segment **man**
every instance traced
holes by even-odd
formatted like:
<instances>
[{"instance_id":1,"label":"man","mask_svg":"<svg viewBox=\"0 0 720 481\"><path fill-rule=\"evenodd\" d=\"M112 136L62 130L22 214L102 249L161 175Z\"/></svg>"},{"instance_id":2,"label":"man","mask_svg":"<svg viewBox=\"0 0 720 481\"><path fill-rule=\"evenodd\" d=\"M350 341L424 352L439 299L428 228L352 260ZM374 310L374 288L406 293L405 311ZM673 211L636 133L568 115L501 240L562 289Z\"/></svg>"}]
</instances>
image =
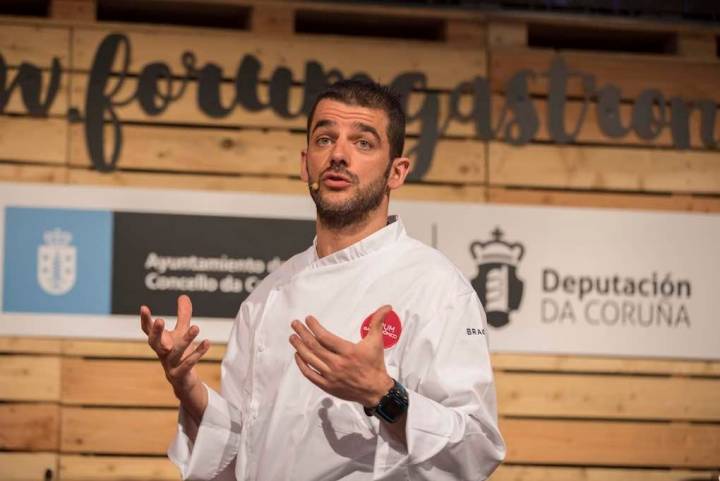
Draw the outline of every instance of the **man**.
<instances>
[{"instance_id":1,"label":"man","mask_svg":"<svg viewBox=\"0 0 720 481\"><path fill-rule=\"evenodd\" d=\"M385 88L369 83L342 80L320 95L308 119L308 147L301 155L301 178L307 183L317 209L315 244L270 274L241 305L222 365L221 395L201 383L194 366L210 347L207 341L191 344L200 330L190 325L191 305L186 295L179 298L177 326L171 331L164 330L163 319L153 321L148 307L141 307L141 323L181 404L178 433L168 453L186 479L258 480L368 480L372 479L481 480L489 476L504 456L504 443L497 428L495 394L487 344L484 312L470 284L442 254L407 236L400 219L387 217L390 192L403 185L411 162L402 156L405 120L399 101Z\"/></svg>"}]
</instances>

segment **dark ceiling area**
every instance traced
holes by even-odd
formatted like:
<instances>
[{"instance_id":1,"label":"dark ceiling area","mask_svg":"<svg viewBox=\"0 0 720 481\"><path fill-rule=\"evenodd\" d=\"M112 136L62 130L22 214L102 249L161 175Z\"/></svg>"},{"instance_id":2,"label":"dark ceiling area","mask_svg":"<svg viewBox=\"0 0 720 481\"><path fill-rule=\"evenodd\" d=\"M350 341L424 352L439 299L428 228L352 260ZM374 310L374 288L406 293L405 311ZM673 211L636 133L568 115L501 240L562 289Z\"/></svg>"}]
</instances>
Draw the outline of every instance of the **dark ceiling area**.
<instances>
[{"instance_id":1,"label":"dark ceiling area","mask_svg":"<svg viewBox=\"0 0 720 481\"><path fill-rule=\"evenodd\" d=\"M345 3L384 5L411 7L422 7L453 8L478 11L499 12L536 12L577 14L672 20L691 20L705 22L720 23L720 0L349 0Z\"/></svg>"}]
</instances>

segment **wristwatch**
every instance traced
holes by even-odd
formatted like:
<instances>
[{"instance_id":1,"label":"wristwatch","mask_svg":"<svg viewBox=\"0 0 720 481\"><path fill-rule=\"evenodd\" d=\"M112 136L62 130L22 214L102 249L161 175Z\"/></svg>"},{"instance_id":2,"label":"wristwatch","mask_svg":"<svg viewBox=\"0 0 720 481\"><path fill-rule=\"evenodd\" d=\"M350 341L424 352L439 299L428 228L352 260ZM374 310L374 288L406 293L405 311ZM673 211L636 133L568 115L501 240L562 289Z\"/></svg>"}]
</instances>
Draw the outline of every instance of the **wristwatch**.
<instances>
[{"instance_id":1,"label":"wristwatch","mask_svg":"<svg viewBox=\"0 0 720 481\"><path fill-rule=\"evenodd\" d=\"M374 416L389 423L393 423L399 420L403 414L407 412L409 404L409 399L407 391L397 380L393 379L394 384L387 393L382 398L377 406L369 408L363 407L364 411L367 416Z\"/></svg>"}]
</instances>

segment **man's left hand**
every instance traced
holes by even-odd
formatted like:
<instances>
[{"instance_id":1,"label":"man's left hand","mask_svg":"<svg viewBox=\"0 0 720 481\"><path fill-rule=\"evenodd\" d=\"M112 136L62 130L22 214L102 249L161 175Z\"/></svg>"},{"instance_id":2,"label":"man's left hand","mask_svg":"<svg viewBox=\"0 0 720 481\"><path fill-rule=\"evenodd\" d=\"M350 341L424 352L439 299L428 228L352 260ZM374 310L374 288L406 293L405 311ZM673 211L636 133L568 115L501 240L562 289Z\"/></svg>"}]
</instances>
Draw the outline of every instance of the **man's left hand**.
<instances>
[{"instance_id":1,"label":"man's left hand","mask_svg":"<svg viewBox=\"0 0 720 481\"><path fill-rule=\"evenodd\" d=\"M291 335L290 342L296 351L295 356L296 363L304 376L327 393L345 400L358 402L366 407L374 407L393 386L393 381L387 372L384 361L383 320L392 307L386 305L381 307L372 314L367 336L356 343L348 341L328 331L312 316L307 317L304 324L296 319L290 324L296 334Z\"/></svg>"}]
</instances>

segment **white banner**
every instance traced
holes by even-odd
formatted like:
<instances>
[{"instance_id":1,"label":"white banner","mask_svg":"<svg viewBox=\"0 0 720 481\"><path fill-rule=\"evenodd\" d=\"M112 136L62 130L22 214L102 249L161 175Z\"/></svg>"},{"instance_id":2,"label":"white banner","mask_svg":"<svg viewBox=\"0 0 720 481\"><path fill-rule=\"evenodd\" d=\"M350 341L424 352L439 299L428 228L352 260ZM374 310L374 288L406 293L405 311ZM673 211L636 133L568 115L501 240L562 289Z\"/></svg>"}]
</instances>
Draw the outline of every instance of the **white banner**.
<instances>
[{"instance_id":1,"label":"white banner","mask_svg":"<svg viewBox=\"0 0 720 481\"><path fill-rule=\"evenodd\" d=\"M411 235L442 250L464 273L480 296L488 315L492 351L720 359L720 289L716 286L720 266L720 215L602 209L504 206L460 203L391 201L391 212L400 215ZM127 339L142 337L135 309L147 298L189 292L193 299L208 295L233 312L259 279L289 255L288 248L298 251L309 245L314 208L308 196L293 196L150 189L59 186L1 183L0 188L0 245L3 255L0 308L0 335L30 335ZM204 336L223 343L228 336L232 313L221 318L208 307L208 314L196 318ZM220 239L236 236L246 242L244 249L233 253L217 246ZM304 237L301 245L280 244L288 228Z\"/></svg>"}]
</instances>

